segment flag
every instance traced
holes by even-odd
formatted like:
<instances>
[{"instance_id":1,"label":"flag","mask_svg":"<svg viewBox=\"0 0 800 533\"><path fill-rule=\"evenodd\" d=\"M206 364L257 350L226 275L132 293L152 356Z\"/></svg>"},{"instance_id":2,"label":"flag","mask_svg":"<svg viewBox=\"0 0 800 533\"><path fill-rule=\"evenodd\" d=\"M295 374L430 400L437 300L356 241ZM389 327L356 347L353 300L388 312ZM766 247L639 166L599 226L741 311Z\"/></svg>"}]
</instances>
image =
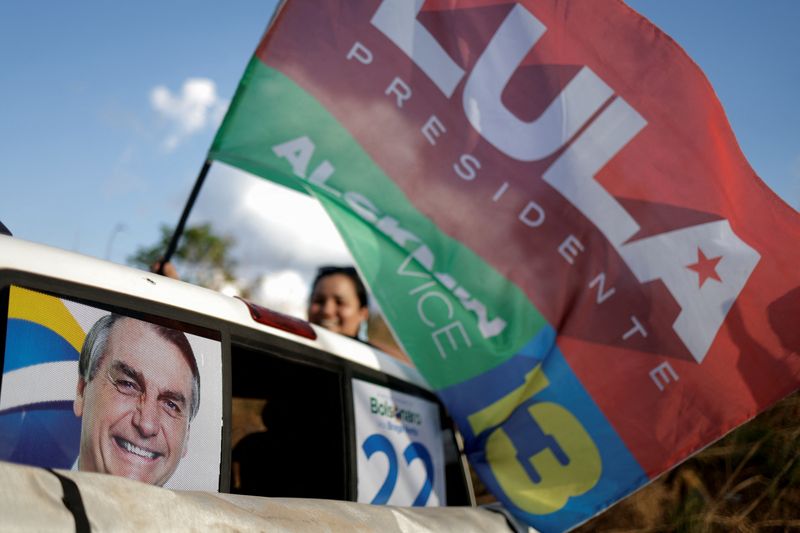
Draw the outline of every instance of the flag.
<instances>
[{"instance_id":1,"label":"flag","mask_svg":"<svg viewBox=\"0 0 800 533\"><path fill-rule=\"evenodd\" d=\"M741 152L709 82L676 43L620 1L376 0L289 0L281 8L249 64L209 156L318 198L334 221L403 347L447 406L464 437L466 454L484 483L516 516L542 531L563 530L583 522L799 387L800 373L796 320L800 310L800 219L754 173Z\"/></svg>"},{"instance_id":2,"label":"flag","mask_svg":"<svg viewBox=\"0 0 800 533\"><path fill-rule=\"evenodd\" d=\"M3 437L0 446L0 460L53 468L70 469L75 462L79 452L80 430L81 420L72 412L78 376L78 358L86 334L63 299L13 286L9 289L9 309L3 366L3 396L0 402L0 433Z\"/></svg>"}]
</instances>

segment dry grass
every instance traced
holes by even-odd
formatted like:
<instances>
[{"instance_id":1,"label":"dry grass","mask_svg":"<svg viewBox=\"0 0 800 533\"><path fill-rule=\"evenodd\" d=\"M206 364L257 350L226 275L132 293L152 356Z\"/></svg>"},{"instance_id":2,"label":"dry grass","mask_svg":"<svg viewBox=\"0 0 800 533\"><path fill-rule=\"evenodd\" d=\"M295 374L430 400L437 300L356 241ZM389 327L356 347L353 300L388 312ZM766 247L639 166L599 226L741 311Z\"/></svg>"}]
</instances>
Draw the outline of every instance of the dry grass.
<instances>
[{"instance_id":1,"label":"dry grass","mask_svg":"<svg viewBox=\"0 0 800 533\"><path fill-rule=\"evenodd\" d=\"M598 531L619 532L687 532L695 533L800 531L800 396L796 393L730 434L638 492L576 530L581 533Z\"/></svg>"}]
</instances>

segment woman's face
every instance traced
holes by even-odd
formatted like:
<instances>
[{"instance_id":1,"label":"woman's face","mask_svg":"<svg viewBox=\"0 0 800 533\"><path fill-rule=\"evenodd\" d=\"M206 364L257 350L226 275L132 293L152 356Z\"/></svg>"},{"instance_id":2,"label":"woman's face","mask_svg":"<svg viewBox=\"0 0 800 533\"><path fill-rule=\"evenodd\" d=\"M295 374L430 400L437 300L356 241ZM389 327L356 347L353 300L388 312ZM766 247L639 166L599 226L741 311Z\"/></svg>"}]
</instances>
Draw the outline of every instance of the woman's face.
<instances>
[{"instance_id":1,"label":"woman's face","mask_svg":"<svg viewBox=\"0 0 800 533\"><path fill-rule=\"evenodd\" d=\"M367 319L368 311L367 307L361 307L354 282L346 275L337 273L326 276L319 280L311 296L308 312L308 320L312 323L320 325L332 331L351 337L357 336L361 322Z\"/></svg>"}]
</instances>

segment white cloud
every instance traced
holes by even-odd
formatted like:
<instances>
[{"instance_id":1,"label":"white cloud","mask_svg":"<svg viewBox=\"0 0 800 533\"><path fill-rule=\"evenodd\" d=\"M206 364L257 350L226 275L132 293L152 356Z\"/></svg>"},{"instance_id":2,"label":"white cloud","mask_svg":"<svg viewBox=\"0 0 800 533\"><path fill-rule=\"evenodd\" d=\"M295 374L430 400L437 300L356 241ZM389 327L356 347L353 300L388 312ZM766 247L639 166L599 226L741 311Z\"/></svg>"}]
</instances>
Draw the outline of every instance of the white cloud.
<instances>
[{"instance_id":1,"label":"white cloud","mask_svg":"<svg viewBox=\"0 0 800 533\"><path fill-rule=\"evenodd\" d=\"M235 257L238 262L237 274L242 278L245 285L254 285L253 300L276 310L304 318L309 285L318 267L324 264L350 265L354 263L340 236L319 203L312 198L219 163L214 163L197 201L189 223L211 222L216 232L233 236L236 240Z\"/></svg>"},{"instance_id":2,"label":"white cloud","mask_svg":"<svg viewBox=\"0 0 800 533\"><path fill-rule=\"evenodd\" d=\"M254 288L251 295L252 300L271 309L300 318L306 319L306 304L309 292L308 284L296 270L284 270L263 275Z\"/></svg>"},{"instance_id":3,"label":"white cloud","mask_svg":"<svg viewBox=\"0 0 800 533\"><path fill-rule=\"evenodd\" d=\"M224 115L228 105L228 101L218 98L215 81L205 78L188 78L183 84L179 94L173 94L167 87L160 85L153 88L150 94L150 100L152 107L170 124L171 132L164 141L164 148L169 151L173 150L188 137L210 126L214 127L218 125Z\"/></svg>"}]
</instances>

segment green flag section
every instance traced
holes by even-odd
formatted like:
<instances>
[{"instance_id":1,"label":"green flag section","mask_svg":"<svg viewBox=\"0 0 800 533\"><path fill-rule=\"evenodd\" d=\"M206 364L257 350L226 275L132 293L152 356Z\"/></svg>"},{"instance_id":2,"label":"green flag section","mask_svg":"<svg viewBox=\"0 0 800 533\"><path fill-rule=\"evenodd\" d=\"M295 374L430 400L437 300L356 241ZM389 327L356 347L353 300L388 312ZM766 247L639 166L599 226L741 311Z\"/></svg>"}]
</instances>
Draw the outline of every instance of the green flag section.
<instances>
[{"instance_id":1,"label":"green flag section","mask_svg":"<svg viewBox=\"0 0 800 533\"><path fill-rule=\"evenodd\" d=\"M523 293L467 248L441 232L410 203L402 191L380 170L348 132L313 98L285 76L254 58L250 63L233 104L211 148L210 157L300 191L308 192L318 198L338 227L371 290L410 357L436 390L470 379L508 360L547 324Z\"/></svg>"}]
</instances>

